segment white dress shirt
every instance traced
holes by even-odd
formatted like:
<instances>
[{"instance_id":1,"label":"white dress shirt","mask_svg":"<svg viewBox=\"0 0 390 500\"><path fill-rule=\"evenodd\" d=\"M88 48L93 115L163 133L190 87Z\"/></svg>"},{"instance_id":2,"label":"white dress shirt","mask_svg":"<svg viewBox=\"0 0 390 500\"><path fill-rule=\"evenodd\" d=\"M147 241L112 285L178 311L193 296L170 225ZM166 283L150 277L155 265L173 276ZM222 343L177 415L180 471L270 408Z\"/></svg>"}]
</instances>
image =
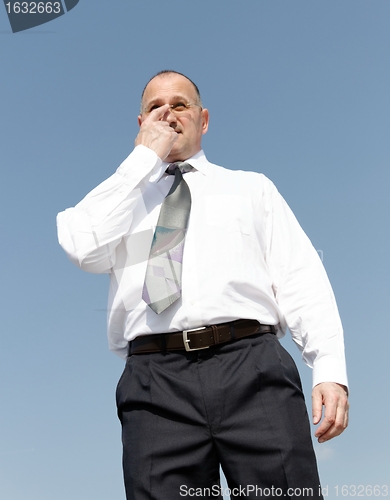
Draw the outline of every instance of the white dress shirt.
<instances>
[{"instance_id":1,"label":"white dress shirt","mask_svg":"<svg viewBox=\"0 0 390 500\"><path fill-rule=\"evenodd\" d=\"M161 205L173 182L173 177L165 174L167 163L161 161L153 151L138 145L112 176L95 188L76 206L58 214L57 220L59 241L73 263L91 273L110 273L108 325L109 349L126 358L127 343L137 336L178 331L231 321L240 318L255 319L265 324L278 325L278 337L283 336L288 327L307 364L313 368L313 386L327 380L347 385L342 328L334 296L321 260L291 211L271 181L261 174L243 171L232 171L208 162L202 150L187 161L194 167L184 177L191 191L192 201L190 219L184 249L182 275L182 298L159 315L153 312L141 298L150 248Z\"/></svg>"}]
</instances>

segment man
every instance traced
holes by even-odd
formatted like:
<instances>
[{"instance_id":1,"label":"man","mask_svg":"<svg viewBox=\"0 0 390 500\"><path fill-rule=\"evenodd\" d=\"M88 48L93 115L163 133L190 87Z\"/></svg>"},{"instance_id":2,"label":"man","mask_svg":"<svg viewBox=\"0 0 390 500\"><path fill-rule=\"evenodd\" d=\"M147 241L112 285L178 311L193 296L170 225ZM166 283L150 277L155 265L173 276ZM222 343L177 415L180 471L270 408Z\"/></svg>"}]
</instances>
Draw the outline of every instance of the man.
<instances>
[{"instance_id":1,"label":"man","mask_svg":"<svg viewBox=\"0 0 390 500\"><path fill-rule=\"evenodd\" d=\"M136 148L112 176L86 196L77 206L58 215L59 241L72 261L86 271L110 274L109 346L128 361L117 388L118 414L122 422L123 462L127 499L173 499L191 496L214 499L218 493L220 463L224 471L233 496L259 497L261 488L269 495L320 497L318 476L304 401L295 364L277 340L288 326L307 364L313 367L313 424L320 424L315 434L320 443L339 435L348 424L347 384L342 330L333 294L319 257L274 185L261 174L227 170L208 162L201 148L201 138L208 130L209 116L195 84L181 73L163 71L150 80L143 91ZM323 404L326 410L321 422Z\"/></svg>"}]
</instances>

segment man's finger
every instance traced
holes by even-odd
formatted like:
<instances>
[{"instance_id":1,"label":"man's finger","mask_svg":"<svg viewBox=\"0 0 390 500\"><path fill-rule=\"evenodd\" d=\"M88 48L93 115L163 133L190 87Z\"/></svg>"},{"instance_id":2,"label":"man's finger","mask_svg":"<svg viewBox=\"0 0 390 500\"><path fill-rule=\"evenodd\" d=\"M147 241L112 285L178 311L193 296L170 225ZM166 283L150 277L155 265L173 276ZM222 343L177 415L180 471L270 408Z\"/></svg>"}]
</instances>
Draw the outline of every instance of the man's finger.
<instances>
[{"instance_id":1,"label":"man's finger","mask_svg":"<svg viewBox=\"0 0 390 500\"><path fill-rule=\"evenodd\" d=\"M150 112L145 121L159 121L164 118L164 116L167 112L169 108L169 104L165 104L163 105L158 107Z\"/></svg>"},{"instance_id":2,"label":"man's finger","mask_svg":"<svg viewBox=\"0 0 390 500\"><path fill-rule=\"evenodd\" d=\"M315 433L315 436L321 440L324 434L329 431L330 428L335 424L336 418L337 405L334 400L330 402L329 399L326 403L324 417L319 427Z\"/></svg>"},{"instance_id":3,"label":"man's finger","mask_svg":"<svg viewBox=\"0 0 390 500\"><path fill-rule=\"evenodd\" d=\"M344 415L344 429L346 429L348 425L349 421L349 402L347 405L347 408Z\"/></svg>"},{"instance_id":4,"label":"man's finger","mask_svg":"<svg viewBox=\"0 0 390 500\"><path fill-rule=\"evenodd\" d=\"M322 443L335 437L339 435L344 431L348 424L348 410L341 406L338 406L337 413L335 421L324 433L319 436L318 441Z\"/></svg>"},{"instance_id":5,"label":"man's finger","mask_svg":"<svg viewBox=\"0 0 390 500\"><path fill-rule=\"evenodd\" d=\"M323 419L319 427L315 433L315 437L319 438L329 430L331 426L335 423L336 418L337 406L337 400L328 394L322 393L323 404L325 405L325 410Z\"/></svg>"},{"instance_id":6,"label":"man's finger","mask_svg":"<svg viewBox=\"0 0 390 500\"><path fill-rule=\"evenodd\" d=\"M323 401L321 392L315 389L314 387L312 397L312 408L313 424L316 425L320 422L322 415L322 409Z\"/></svg>"}]
</instances>

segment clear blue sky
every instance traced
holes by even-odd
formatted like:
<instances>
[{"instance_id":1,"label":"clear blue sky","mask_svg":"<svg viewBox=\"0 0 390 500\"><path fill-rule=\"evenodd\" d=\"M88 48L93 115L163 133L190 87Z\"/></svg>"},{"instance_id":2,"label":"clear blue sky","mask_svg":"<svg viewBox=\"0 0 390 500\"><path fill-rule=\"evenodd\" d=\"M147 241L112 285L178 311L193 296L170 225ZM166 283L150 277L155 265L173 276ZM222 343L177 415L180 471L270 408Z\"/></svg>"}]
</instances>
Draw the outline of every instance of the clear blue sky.
<instances>
[{"instance_id":1,"label":"clear blue sky","mask_svg":"<svg viewBox=\"0 0 390 500\"><path fill-rule=\"evenodd\" d=\"M158 70L169 68L184 72L198 83L211 116L210 129L203 142L208 159L225 167L263 172L275 182L324 259L344 323L351 390L351 420L349 429L334 441L316 446L321 478L330 499L336 499L336 485L390 485L390 442L387 426L389 411L389 301L390 61L390 2L386 0L163 0L81 1L72 11L50 23L13 35L4 8L0 8L0 72L1 246L2 260L0 374L0 500L123 500L120 429L115 410L114 389L124 363L108 351L105 327L107 277L85 274L70 263L56 241L55 213L77 203L87 192L110 175L133 148L140 95L145 82ZM296 359L303 379L309 407L311 374L291 341L283 342Z\"/></svg>"}]
</instances>

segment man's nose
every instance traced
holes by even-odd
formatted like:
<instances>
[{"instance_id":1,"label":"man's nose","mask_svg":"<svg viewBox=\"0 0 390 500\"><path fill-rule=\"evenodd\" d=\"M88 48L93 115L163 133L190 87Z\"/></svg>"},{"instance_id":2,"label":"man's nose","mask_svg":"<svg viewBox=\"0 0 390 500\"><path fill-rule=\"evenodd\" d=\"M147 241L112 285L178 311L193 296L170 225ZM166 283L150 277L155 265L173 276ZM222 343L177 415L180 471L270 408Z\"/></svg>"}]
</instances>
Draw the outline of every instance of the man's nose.
<instances>
[{"instance_id":1,"label":"man's nose","mask_svg":"<svg viewBox=\"0 0 390 500\"><path fill-rule=\"evenodd\" d=\"M165 117L165 119L169 124L171 127L175 128L177 123L177 117L171 107L167 110L167 113Z\"/></svg>"}]
</instances>

